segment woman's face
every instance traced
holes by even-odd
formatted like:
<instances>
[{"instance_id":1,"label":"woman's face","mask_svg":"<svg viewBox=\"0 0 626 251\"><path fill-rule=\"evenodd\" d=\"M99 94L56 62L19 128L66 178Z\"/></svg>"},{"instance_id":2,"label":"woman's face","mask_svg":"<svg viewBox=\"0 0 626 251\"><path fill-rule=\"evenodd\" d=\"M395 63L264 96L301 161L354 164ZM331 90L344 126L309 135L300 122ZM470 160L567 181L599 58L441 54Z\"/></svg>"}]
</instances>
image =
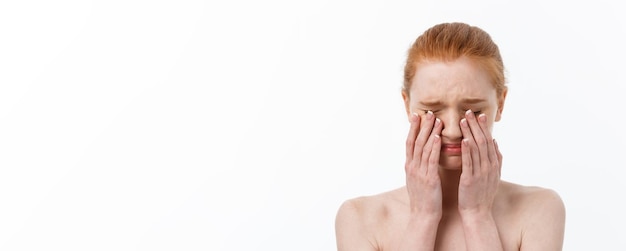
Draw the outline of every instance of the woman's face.
<instances>
[{"instance_id":1,"label":"woman's face","mask_svg":"<svg viewBox=\"0 0 626 251\"><path fill-rule=\"evenodd\" d=\"M482 113L486 114L488 127L491 133L494 122L500 119L506 91L498 97L487 71L483 70L469 58L462 57L454 61L449 62L435 61L421 63L414 76L411 85L410 96L403 95L408 117L413 113L423 116L429 109L440 119L444 127L441 135L442 145L440 160L440 165L447 169L461 169L461 162L460 145L463 138L460 128L460 122L467 110L471 110L477 116Z\"/></svg>"}]
</instances>

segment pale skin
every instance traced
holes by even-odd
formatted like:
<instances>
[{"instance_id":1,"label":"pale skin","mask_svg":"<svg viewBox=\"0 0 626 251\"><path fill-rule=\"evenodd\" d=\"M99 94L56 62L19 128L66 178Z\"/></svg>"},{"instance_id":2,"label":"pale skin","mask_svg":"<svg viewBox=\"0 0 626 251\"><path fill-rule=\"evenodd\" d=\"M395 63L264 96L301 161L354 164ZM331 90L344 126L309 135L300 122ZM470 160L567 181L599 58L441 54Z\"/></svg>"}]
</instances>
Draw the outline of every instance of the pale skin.
<instances>
[{"instance_id":1,"label":"pale skin","mask_svg":"<svg viewBox=\"0 0 626 251\"><path fill-rule=\"evenodd\" d=\"M410 93L403 93L406 111L411 126L406 140L406 186L380 194L349 199L341 205L336 218L336 238L339 251L391 250L395 251L442 250L474 250L479 251L502 250L562 250L565 221L565 210L563 202L556 192L546 188L523 186L501 180L502 155L491 133L493 124L501 118L506 92L498 95L487 73L469 58L463 57L450 62L432 61L420 64L411 84Z\"/></svg>"}]
</instances>

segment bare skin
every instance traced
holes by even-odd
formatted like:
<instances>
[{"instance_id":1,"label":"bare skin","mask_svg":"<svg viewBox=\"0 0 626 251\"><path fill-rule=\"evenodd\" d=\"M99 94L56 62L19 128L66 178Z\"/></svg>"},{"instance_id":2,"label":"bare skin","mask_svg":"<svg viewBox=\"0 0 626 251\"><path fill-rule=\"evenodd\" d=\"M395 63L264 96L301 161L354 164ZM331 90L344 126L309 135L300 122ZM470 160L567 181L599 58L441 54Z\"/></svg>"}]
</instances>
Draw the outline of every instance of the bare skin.
<instances>
[{"instance_id":1,"label":"bare skin","mask_svg":"<svg viewBox=\"0 0 626 251\"><path fill-rule=\"evenodd\" d=\"M493 122L500 120L506 92L498 95L491 84L487 73L468 58L460 58L451 62L428 62L421 65L416 73L409 93L403 93L407 114L411 126L406 142L406 186L384 193L347 200L339 209L336 220L337 245L339 251L364 250L557 250L562 250L565 219L565 208L558 194L550 189L524 186L500 180L502 155L491 133Z\"/></svg>"}]
</instances>

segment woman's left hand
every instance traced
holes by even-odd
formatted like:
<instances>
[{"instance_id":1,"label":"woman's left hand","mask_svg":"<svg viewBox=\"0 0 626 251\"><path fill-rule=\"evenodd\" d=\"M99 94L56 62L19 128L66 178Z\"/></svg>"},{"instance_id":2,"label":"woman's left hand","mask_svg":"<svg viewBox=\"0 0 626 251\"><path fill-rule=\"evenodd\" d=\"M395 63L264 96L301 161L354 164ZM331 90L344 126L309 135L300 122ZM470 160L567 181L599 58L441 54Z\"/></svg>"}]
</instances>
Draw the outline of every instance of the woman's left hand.
<instances>
[{"instance_id":1,"label":"woman's left hand","mask_svg":"<svg viewBox=\"0 0 626 251\"><path fill-rule=\"evenodd\" d=\"M464 138L461 145L462 151L462 173L460 178L458 196L458 206L461 216L469 214L474 215L491 216L491 211L500 180L502 157L495 141L492 137L487 124L487 118L485 114L481 114L477 117L470 109L465 114L465 118L461 120L460 127Z\"/></svg>"}]
</instances>

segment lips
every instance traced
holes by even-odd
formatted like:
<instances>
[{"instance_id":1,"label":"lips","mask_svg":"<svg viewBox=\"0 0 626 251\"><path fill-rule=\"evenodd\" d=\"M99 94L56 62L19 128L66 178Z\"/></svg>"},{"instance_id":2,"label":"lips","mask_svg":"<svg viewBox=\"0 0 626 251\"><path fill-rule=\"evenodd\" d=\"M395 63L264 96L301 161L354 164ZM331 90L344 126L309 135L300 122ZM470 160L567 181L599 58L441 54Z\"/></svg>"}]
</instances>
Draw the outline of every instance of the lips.
<instances>
[{"instance_id":1,"label":"lips","mask_svg":"<svg viewBox=\"0 0 626 251\"><path fill-rule=\"evenodd\" d=\"M458 144L442 144L441 148L441 152L446 154L455 155L461 154L461 145L460 143Z\"/></svg>"}]
</instances>

